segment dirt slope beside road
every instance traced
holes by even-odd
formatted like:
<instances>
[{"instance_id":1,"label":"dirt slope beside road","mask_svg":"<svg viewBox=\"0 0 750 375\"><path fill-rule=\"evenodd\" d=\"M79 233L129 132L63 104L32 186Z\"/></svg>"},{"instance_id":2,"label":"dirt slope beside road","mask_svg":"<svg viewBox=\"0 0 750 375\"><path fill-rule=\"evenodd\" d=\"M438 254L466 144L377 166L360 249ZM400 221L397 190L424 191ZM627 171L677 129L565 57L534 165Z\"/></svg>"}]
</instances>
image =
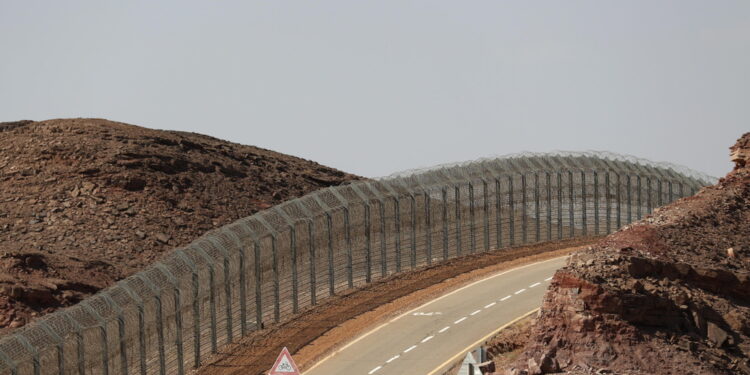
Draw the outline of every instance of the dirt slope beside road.
<instances>
[{"instance_id":1,"label":"dirt slope beside road","mask_svg":"<svg viewBox=\"0 0 750 375\"><path fill-rule=\"evenodd\" d=\"M731 150L737 167L715 186L702 189L698 194L658 210L653 215L606 238L591 249L573 256L568 265L556 273L524 354L513 367L500 372L508 374L535 374L565 372L571 374L609 373L628 374L750 374L750 206L750 133L746 133Z\"/></svg>"},{"instance_id":2,"label":"dirt slope beside road","mask_svg":"<svg viewBox=\"0 0 750 375\"><path fill-rule=\"evenodd\" d=\"M0 124L0 332L25 324L29 319L73 303L143 268L171 249L188 243L205 232L279 203L324 187L340 184L358 177L305 160L263 149L236 144L193 133L154 130L100 119L63 119L39 122L25 121Z\"/></svg>"}]
</instances>

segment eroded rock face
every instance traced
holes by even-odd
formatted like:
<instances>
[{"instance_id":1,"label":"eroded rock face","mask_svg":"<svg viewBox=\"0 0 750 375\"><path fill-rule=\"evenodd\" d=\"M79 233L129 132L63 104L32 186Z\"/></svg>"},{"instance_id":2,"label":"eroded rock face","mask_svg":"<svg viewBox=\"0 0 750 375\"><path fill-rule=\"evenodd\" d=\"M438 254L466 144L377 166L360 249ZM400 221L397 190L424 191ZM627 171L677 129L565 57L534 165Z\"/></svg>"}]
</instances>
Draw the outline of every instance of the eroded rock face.
<instances>
[{"instance_id":1,"label":"eroded rock face","mask_svg":"<svg viewBox=\"0 0 750 375\"><path fill-rule=\"evenodd\" d=\"M750 374L750 162L750 133L744 135L730 151L736 168L715 186L704 189L695 196L684 199L658 210L651 216L608 237L595 246L572 257L567 266L557 272L543 303L542 311L524 353L513 367L519 374L564 372L571 374L597 373L642 374Z\"/></svg>"},{"instance_id":2,"label":"eroded rock face","mask_svg":"<svg viewBox=\"0 0 750 375\"><path fill-rule=\"evenodd\" d=\"M738 141L735 145L730 148L731 153L730 156L731 160L735 163L735 169L740 169L745 167L748 165L748 161L750 161L750 133L745 133Z\"/></svg>"}]
</instances>

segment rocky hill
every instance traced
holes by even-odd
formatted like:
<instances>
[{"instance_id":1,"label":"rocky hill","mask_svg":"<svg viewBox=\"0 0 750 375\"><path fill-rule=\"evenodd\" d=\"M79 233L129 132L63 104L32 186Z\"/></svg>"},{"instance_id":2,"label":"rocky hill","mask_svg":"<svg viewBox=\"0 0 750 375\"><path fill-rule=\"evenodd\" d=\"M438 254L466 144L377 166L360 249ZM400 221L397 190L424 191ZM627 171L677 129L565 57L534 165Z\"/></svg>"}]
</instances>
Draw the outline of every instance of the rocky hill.
<instances>
[{"instance_id":1,"label":"rocky hill","mask_svg":"<svg viewBox=\"0 0 750 375\"><path fill-rule=\"evenodd\" d=\"M653 215L608 237L597 245L571 258L568 265L555 274L525 352L513 366L501 372L507 374L543 374L560 372L574 374L750 374L750 162L750 133L746 133L730 150L737 167L715 186L702 189L698 194L657 210Z\"/></svg>"},{"instance_id":2,"label":"rocky hill","mask_svg":"<svg viewBox=\"0 0 750 375\"><path fill-rule=\"evenodd\" d=\"M324 187L340 184L358 177L305 160L263 149L231 143L199 134L155 130L98 119L62 119L38 122L24 121L0 124L0 332L23 325L34 317L74 303L153 262L170 249L184 245L208 231L284 201Z\"/></svg>"}]
</instances>

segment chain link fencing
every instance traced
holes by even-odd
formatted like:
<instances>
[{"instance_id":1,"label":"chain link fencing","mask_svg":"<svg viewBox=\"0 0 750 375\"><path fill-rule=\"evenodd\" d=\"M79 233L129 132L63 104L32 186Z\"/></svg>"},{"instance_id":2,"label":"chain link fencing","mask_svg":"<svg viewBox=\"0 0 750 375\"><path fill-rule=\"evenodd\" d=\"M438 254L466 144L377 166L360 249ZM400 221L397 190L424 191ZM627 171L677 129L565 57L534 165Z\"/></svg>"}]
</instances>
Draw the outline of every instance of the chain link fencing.
<instances>
[{"instance_id":1,"label":"chain link fencing","mask_svg":"<svg viewBox=\"0 0 750 375\"><path fill-rule=\"evenodd\" d=\"M527 153L402 173L373 181L362 181L321 190L268 209L206 234L189 245L172 252L161 261L74 306L52 313L0 339L0 374L24 375L101 374L141 375L152 374L183 374L224 345L268 324L290 320L300 310L318 304L327 297L399 273L465 255L533 243L609 233L652 212L654 208L695 193L700 187L714 183L711 177L678 167L607 153Z\"/></svg>"}]
</instances>

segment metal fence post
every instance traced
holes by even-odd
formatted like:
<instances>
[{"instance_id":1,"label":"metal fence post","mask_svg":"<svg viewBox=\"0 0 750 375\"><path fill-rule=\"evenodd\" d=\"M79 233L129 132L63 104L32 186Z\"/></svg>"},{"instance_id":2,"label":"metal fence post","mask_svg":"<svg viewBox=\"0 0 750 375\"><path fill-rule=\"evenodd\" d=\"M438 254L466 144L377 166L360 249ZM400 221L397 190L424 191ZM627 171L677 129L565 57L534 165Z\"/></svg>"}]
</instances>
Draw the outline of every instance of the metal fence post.
<instances>
[{"instance_id":1,"label":"metal fence post","mask_svg":"<svg viewBox=\"0 0 750 375\"><path fill-rule=\"evenodd\" d=\"M621 226L621 181L620 173L616 171L616 229L619 229Z\"/></svg>"},{"instance_id":2,"label":"metal fence post","mask_svg":"<svg viewBox=\"0 0 750 375\"><path fill-rule=\"evenodd\" d=\"M332 218L330 212L325 211L326 221L327 226L328 248L328 252L327 256L328 264L329 291L330 296L335 295L335 279L334 260L333 251L334 253L333 245Z\"/></svg>"},{"instance_id":3,"label":"metal fence post","mask_svg":"<svg viewBox=\"0 0 750 375\"><path fill-rule=\"evenodd\" d=\"M253 263L255 291L256 325L256 330L263 329L262 290L262 280L260 258L260 243L257 234L246 221L242 221L241 224L244 229L248 231L253 244ZM238 237L236 241L240 241Z\"/></svg>"},{"instance_id":4,"label":"metal fence post","mask_svg":"<svg viewBox=\"0 0 750 375\"><path fill-rule=\"evenodd\" d=\"M558 239L563 239L563 224L562 217L563 195L562 174L559 172L556 173L557 187L557 219Z\"/></svg>"},{"instance_id":5,"label":"metal fence post","mask_svg":"<svg viewBox=\"0 0 750 375\"><path fill-rule=\"evenodd\" d=\"M246 279L246 248L237 237L239 252L239 266L240 274L239 272L240 284L239 288L240 300L240 323L241 335L244 336L247 334L247 302Z\"/></svg>"},{"instance_id":6,"label":"metal fence post","mask_svg":"<svg viewBox=\"0 0 750 375\"><path fill-rule=\"evenodd\" d=\"M159 288L144 275L140 274L135 274L135 277L142 281L145 286L154 294L154 301L156 305L156 335L159 354L159 375L166 375L167 371L166 357L164 351L164 324L163 317L164 313L161 304L161 288Z\"/></svg>"},{"instance_id":7,"label":"metal fence post","mask_svg":"<svg viewBox=\"0 0 750 375\"><path fill-rule=\"evenodd\" d=\"M489 251L490 247L489 242L489 197L488 184L486 180L482 178L483 188L483 224L484 250L485 252Z\"/></svg>"},{"instance_id":8,"label":"metal fence post","mask_svg":"<svg viewBox=\"0 0 750 375\"><path fill-rule=\"evenodd\" d=\"M460 197L460 186L461 185L457 184L454 186L455 196L456 220L455 227L456 225L456 255L460 256L462 252L461 240L462 238L461 234L462 226L461 214L462 204Z\"/></svg>"},{"instance_id":9,"label":"metal fence post","mask_svg":"<svg viewBox=\"0 0 750 375\"><path fill-rule=\"evenodd\" d=\"M199 279L197 271L197 267L193 261L188 257L182 249L180 249L174 252L191 270L192 304L194 347L194 368L198 368L200 365L200 319L199 296Z\"/></svg>"},{"instance_id":10,"label":"metal fence post","mask_svg":"<svg viewBox=\"0 0 750 375\"><path fill-rule=\"evenodd\" d=\"M278 261L277 236L277 232L262 216L257 216L256 219L259 223L265 227L269 233L271 238L272 265L274 294L274 322L277 323L280 321L280 278L278 266L279 262Z\"/></svg>"},{"instance_id":11,"label":"metal fence post","mask_svg":"<svg viewBox=\"0 0 750 375\"><path fill-rule=\"evenodd\" d=\"M594 234L598 236L599 234L599 173L596 171L594 171Z\"/></svg>"},{"instance_id":12,"label":"metal fence post","mask_svg":"<svg viewBox=\"0 0 750 375\"><path fill-rule=\"evenodd\" d=\"M59 375L64 375L65 369L65 362L64 347L65 341L55 332L43 321L40 321L38 324L48 335L52 337L55 343L57 353L58 365L58 371ZM127 368L125 374L127 374Z\"/></svg>"},{"instance_id":13,"label":"metal fence post","mask_svg":"<svg viewBox=\"0 0 750 375\"><path fill-rule=\"evenodd\" d=\"M551 176L549 172L545 172L546 190L546 195L547 199L546 203L547 207L546 214L546 224L547 240L550 241L552 240L552 193L551 180Z\"/></svg>"},{"instance_id":14,"label":"metal fence post","mask_svg":"<svg viewBox=\"0 0 750 375\"><path fill-rule=\"evenodd\" d=\"M631 223L632 221L632 210L632 182L631 175L628 174L626 177L626 181L627 185L626 189L627 203L627 224Z\"/></svg>"},{"instance_id":15,"label":"metal fence post","mask_svg":"<svg viewBox=\"0 0 750 375\"><path fill-rule=\"evenodd\" d=\"M209 272L209 303L210 325L211 347L211 353L215 354L217 351L217 316L216 307L215 284L215 280L214 259L205 252L199 245L193 248L206 262Z\"/></svg>"},{"instance_id":16,"label":"metal fence post","mask_svg":"<svg viewBox=\"0 0 750 375\"><path fill-rule=\"evenodd\" d=\"M365 227L366 247L365 251L366 271L366 283L370 283L372 280L371 274L372 276L371 245L371 217L370 206L367 202L364 207L365 207L364 217L365 223Z\"/></svg>"},{"instance_id":17,"label":"metal fence post","mask_svg":"<svg viewBox=\"0 0 750 375\"><path fill-rule=\"evenodd\" d=\"M83 340L83 329L79 322L72 317L67 310L63 310L59 313L68 320L74 328L76 337L77 351L77 359L78 371L79 375L85 375L85 350Z\"/></svg>"},{"instance_id":18,"label":"metal fence post","mask_svg":"<svg viewBox=\"0 0 750 375\"><path fill-rule=\"evenodd\" d=\"M175 344L177 351L177 357L178 375L184 375L184 355L183 350L182 329L181 298L181 294L179 288L179 283L172 273L168 270L164 264L157 264L156 268L160 270L166 277L169 282L173 286L175 317ZM229 301L227 301L228 305Z\"/></svg>"},{"instance_id":19,"label":"metal fence post","mask_svg":"<svg viewBox=\"0 0 750 375\"><path fill-rule=\"evenodd\" d=\"M296 314L299 310L299 298L298 287L299 283L298 278L298 257L297 246L296 223L284 210L277 207L273 212L280 216L286 223L289 229L290 237L291 279L292 277L292 306L293 314Z\"/></svg>"},{"instance_id":20,"label":"metal fence post","mask_svg":"<svg viewBox=\"0 0 750 375\"><path fill-rule=\"evenodd\" d=\"M573 172L568 170L569 178L569 216L570 234L570 238L575 237L575 213L574 215L575 204L574 187Z\"/></svg>"},{"instance_id":21,"label":"metal fence post","mask_svg":"<svg viewBox=\"0 0 750 375\"><path fill-rule=\"evenodd\" d=\"M496 229L496 248L501 249L503 244L502 239L502 206L501 187L500 178L496 176L495 180L495 199L496 209L495 213Z\"/></svg>"},{"instance_id":22,"label":"metal fence post","mask_svg":"<svg viewBox=\"0 0 750 375\"><path fill-rule=\"evenodd\" d=\"M256 237L253 242L254 259L255 287L256 318L256 328L261 329L264 327L263 322L262 292L262 277L261 262L260 258L261 254L260 243Z\"/></svg>"},{"instance_id":23,"label":"metal fence post","mask_svg":"<svg viewBox=\"0 0 750 375\"><path fill-rule=\"evenodd\" d=\"M314 220L311 214L307 219L309 256L309 261L310 269L309 267L310 277L310 291L311 305L315 306L317 303L316 295L317 291L316 268L316 264L315 263L316 259L315 236Z\"/></svg>"},{"instance_id":24,"label":"metal fence post","mask_svg":"<svg viewBox=\"0 0 750 375\"><path fill-rule=\"evenodd\" d=\"M651 185L651 181L650 177L646 178L647 198L647 214L649 214L653 211L652 190Z\"/></svg>"},{"instance_id":25,"label":"metal fence post","mask_svg":"<svg viewBox=\"0 0 750 375\"><path fill-rule=\"evenodd\" d=\"M541 241L541 227L540 222L541 218L540 203L540 195L539 176L536 171L534 174L534 189L535 211L535 242Z\"/></svg>"},{"instance_id":26,"label":"metal fence post","mask_svg":"<svg viewBox=\"0 0 750 375\"><path fill-rule=\"evenodd\" d=\"M674 197L673 192L673 183L670 179L668 182L668 188L669 202L667 203L670 203L676 200Z\"/></svg>"},{"instance_id":27,"label":"metal fence post","mask_svg":"<svg viewBox=\"0 0 750 375\"><path fill-rule=\"evenodd\" d=\"M432 229L431 206L431 198L429 193L426 189L424 192L425 209L426 241L426 246L427 264L431 266L433 258L432 247Z\"/></svg>"},{"instance_id":28,"label":"metal fence post","mask_svg":"<svg viewBox=\"0 0 750 375\"><path fill-rule=\"evenodd\" d=\"M345 232L346 251L347 257L347 282L349 288L353 288L353 253L351 235L351 230L349 208L345 205L343 208L344 212Z\"/></svg>"},{"instance_id":29,"label":"metal fence post","mask_svg":"<svg viewBox=\"0 0 750 375\"><path fill-rule=\"evenodd\" d=\"M224 232L233 239L238 250L239 260L239 283L240 311L240 329L241 337L245 335L247 330L246 295L246 250L244 245L238 236L233 231L228 230ZM225 252L225 273L228 268L228 253ZM231 315L231 304L227 304L230 306L229 315ZM232 297L228 294L228 300Z\"/></svg>"},{"instance_id":30,"label":"metal fence post","mask_svg":"<svg viewBox=\"0 0 750 375\"><path fill-rule=\"evenodd\" d=\"M522 212L522 220L521 224L522 228L522 244L527 244L527 222L528 218L527 207L527 192L526 175L521 173L521 192L522 202L521 206Z\"/></svg>"},{"instance_id":31,"label":"metal fence post","mask_svg":"<svg viewBox=\"0 0 750 375\"><path fill-rule=\"evenodd\" d=\"M299 310L298 278L297 262L296 229L294 224L287 224L290 231L290 249L292 280L292 295L293 313L296 314Z\"/></svg>"},{"instance_id":32,"label":"metal fence post","mask_svg":"<svg viewBox=\"0 0 750 375\"><path fill-rule=\"evenodd\" d=\"M611 225L611 209L612 203L610 187L611 186L610 181L610 175L609 171L605 171L605 194L606 216L606 233L608 234L612 232Z\"/></svg>"},{"instance_id":33,"label":"metal fence post","mask_svg":"<svg viewBox=\"0 0 750 375\"><path fill-rule=\"evenodd\" d=\"M508 181L508 185L509 193L508 197L509 207L509 243L511 247L514 246L515 242L514 233L515 235L515 202L513 184L513 179L512 175L507 176Z\"/></svg>"},{"instance_id":34,"label":"metal fence post","mask_svg":"<svg viewBox=\"0 0 750 375\"><path fill-rule=\"evenodd\" d=\"M278 323L280 320L280 280L278 266L278 256L277 241L276 236L272 234L271 237L272 263L273 280L274 292L274 322Z\"/></svg>"},{"instance_id":35,"label":"metal fence post","mask_svg":"<svg viewBox=\"0 0 750 375\"><path fill-rule=\"evenodd\" d=\"M371 209L369 199L356 184L350 185L352 189L362 201L364 209L364 222L365 226L364 230L365 238L365 277L366 283L370 283L372 278L371 266Z\"/></svg>"},{"instance_id":36,"label":"metal fence post","mask_svg":"<svg viewBox=\"0 0 750 375\"><path fill-rule=\"evenodd\" d=\"M660 207L664 204L663 199L663 194L662 181L659 179L657 179L657 185L658 183L657 190L658 197L657 202L658 206Z\"/></svg>"},{"instance_id":37,"label":"metal fence post","mask_svg":"<svg viewBox=\"0 0 750 375\"><path fill-rule=\"evenodd\" d=\"M97 322L100 333L101 342L102 348L102 374L106 375L109 374L109 355L108 340L106 328L106 321L90 306L85 302L78 304L91 315L92 315ZM35 364L35 374L39 374L37 367L38 367L38 353L34 362Z\"/></svg>"},{"instance_id":38,"label":"metal fence post","mask_svg":"<svg viewBox=\"0 0 750 375\"><path fill-rule=\"evenodd\" d=\"M447 190L444 186L442 189L442 212L443 234L443 260L448 260L448 239L449 235L448 230L449 232L448 215Z\"/></svg>"},{"instance_id":39,"label":"metal fence post","mask_svg":"<svg viewBox=\"0 0 750 375\"><path fill-rule=\"evenodd\" d=\"M123 375L127 375L128 373L127 347L125 329L124 312L116 302L106 293L102 293L101 296L115 311L117 315L118 333L119 337L120 351L120 360L121 372Z\"/></svg>"},{"instance_id":40,"label":"metal fence post","mask_svg":"<svg viewBox=\"0 0 750 375\"><path fill-rule=\"evenodd\" d=\"M470 248L469 250L471 254L475 253L476 249L475 221L475 213L474 192L474 188L473 184L470 180L468 183L470 220L469 219L470 239Z\"/></svg>"},{"instance_id":41,"label":"metal fence post","mask_svg":"<svg viewBox=\"0 0 750 375\"><path fill-rule=\"evenodd\" d=\"M586 186L586 176L584 171L581 171L581 189L582 197L581 201L582 205L582 220L583 236L588 236L587 219L587 204L586 193L587 195Z\"/></svg>"},{"instance_id":42,"label":"metal fence post","mask_svg":"<svg viewBox=\"0 0 750 375\"><path fill-rule=\"evenodd\" d=\"M232 297L231 296L231 282L229 274L230 272L229 267L230 269L229 253L215 237L211 236L208 239L221 254L223 258L223 266L224 288L226 304L225 308L227 340L229 343L233 342L233 322L231 306Z\"/></svg>"},{"instance_id":43,"label":"metal fence post","mask_svg":"<svg viewBox=\"0 0 750 375\"><path fill-rule=\"evenodd\" d=\"M380 234L380 247L381 269L381 277L387 277L387 254L386 250L387 246L386 239L385 206L385 203L383 199L380 199L379 202L380 225L381 229Z\"/></svg>"},{"instance_id":44,"label":"metal fence post","mask_svg":"<svg viewBox=\"0 0 750 375\"><path fill-rule=\"evenodd\" d=\"M411 242L410 265L412 270L416 268L416 255L417 250L416 245L416 234L417 228L416 209L416 205L415 196L411 193L409 193L410 200L411 204Z\"/></svg>"},{"instance_id":45,"label":"metal fence post","mask_svg":"<svg viewBox=\"0 0 750 375\"><path fill-rule=\"evenodd\" d=\"M637 218L640 220L642 217L642 194L641 177L637 176L637 206Z\"/></svg>"},{"instance_id":46,"label":"metal fence post","mask_svg":"<svg viewBox=\"0 0 750 375\"><path fill-rule=\"evenodd\" d=\"M401 272L401 256L401 231L400 208L400 201L399 197L395 196L393 197L395 208L394 207L395 229L396 230L395 237L396 267L396 273Z\"/></svg>"},{"instance_id":47,"label":"metal fence post","mask_svg":"<svg viewBox=\"0 0 750 375\"><path fill-rule=\"evenodd\" d=\"M146 358L145 323L143 300L140 295L130 288L126 283L119 284L136 303L138 314L139 357L139 366L141 375L146 375L147 369Z\"/></svg>"}]
</instances>

